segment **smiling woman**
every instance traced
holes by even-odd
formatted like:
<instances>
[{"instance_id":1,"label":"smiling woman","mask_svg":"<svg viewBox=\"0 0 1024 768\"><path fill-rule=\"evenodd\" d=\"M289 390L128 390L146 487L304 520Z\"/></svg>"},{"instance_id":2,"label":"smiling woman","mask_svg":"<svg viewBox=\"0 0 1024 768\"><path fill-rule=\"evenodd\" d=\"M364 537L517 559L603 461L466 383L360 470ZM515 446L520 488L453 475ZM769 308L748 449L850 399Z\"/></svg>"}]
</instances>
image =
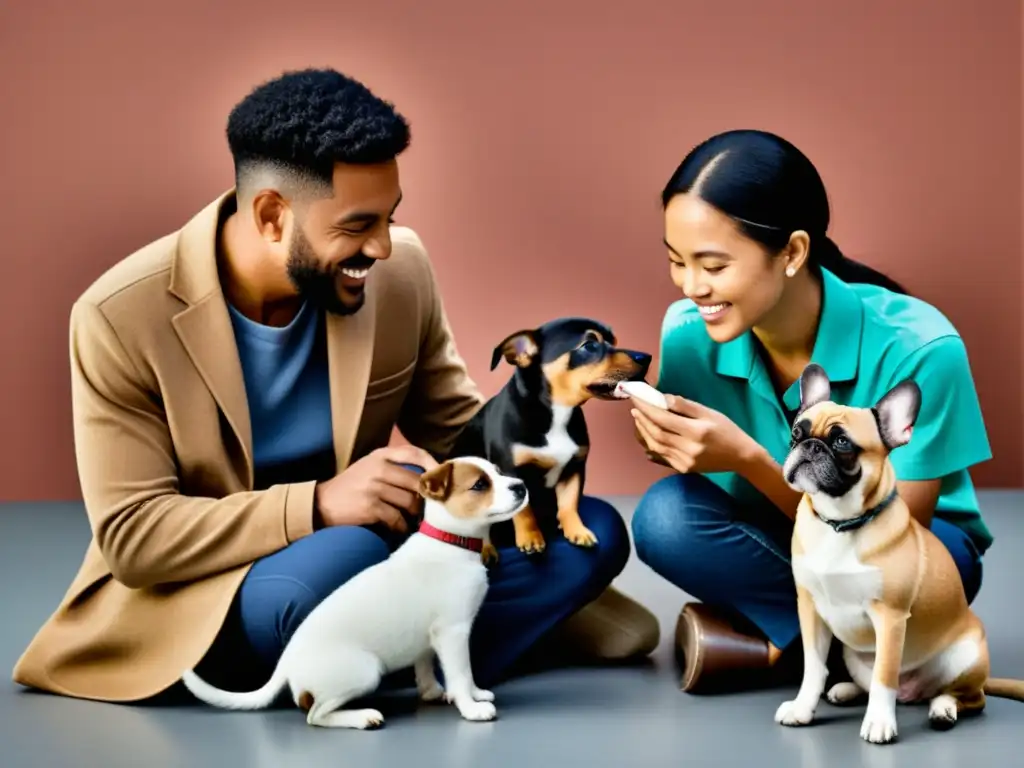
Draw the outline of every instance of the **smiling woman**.
<instances>
[{"instance_id":1,"label":"smiling woman","mask_svg":"<svg viewBox=\"0 0 1024 768\"><path fill-rule=\"evenodd\" d=\"M792 522L800 494L786 483L781 471L800 398L798 377L811 361L820 364L832 382L831 398L843 405L872 408L901 379L912 379L922 388L922 406L912 441L891 453L901 492L913 515L940 537L955 559L971 601L981 586L981 555L993 541L979 511L968 468L992 457L964 345L955 328L937 309L917 299L885 275L845 257L827 234L831 214L824 184L810 160L788 141L764 131L740 130L716 135L695 148L676 169L662 193L670 278L686 297L669 307L663 323L658 388L669 396L667 412L634 398L637 436L650 458L677 470L645 493L632 519L637 555L654 570L702 603L685 604L677 628L678 651L684 658L684 690L707 689L722 673L737 672L747 680L755 670L770 670L790 647L799 652L796 598L789 559Z\"/></svg>"}]
</instances>

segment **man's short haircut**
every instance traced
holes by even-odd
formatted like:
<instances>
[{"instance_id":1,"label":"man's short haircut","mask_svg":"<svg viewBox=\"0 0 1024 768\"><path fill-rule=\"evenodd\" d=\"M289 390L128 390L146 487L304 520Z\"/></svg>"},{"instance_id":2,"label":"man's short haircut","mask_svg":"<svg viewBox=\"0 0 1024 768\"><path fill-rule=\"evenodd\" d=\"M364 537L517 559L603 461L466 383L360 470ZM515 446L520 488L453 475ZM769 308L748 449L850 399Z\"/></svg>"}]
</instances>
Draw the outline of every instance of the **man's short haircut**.
<instances>
[{"instance_id":1,"label":"man's short haircut","mask_svg":"<svg viewBox=\"0 0 1024 768\"><path fill-rule=\"evenodd\" d=\"M410 129L406 120L390 103L376 96L363 84L332 69L308 69L286 73L257 87L232 109L228 119L226 135L234 161L236 188L241 196L268 182L278 187L285 186L293 192L329 196L333 194L333 169L337 163L361 165L382 163L394 159L410 145Z\"/></svg>"}]
</instances>

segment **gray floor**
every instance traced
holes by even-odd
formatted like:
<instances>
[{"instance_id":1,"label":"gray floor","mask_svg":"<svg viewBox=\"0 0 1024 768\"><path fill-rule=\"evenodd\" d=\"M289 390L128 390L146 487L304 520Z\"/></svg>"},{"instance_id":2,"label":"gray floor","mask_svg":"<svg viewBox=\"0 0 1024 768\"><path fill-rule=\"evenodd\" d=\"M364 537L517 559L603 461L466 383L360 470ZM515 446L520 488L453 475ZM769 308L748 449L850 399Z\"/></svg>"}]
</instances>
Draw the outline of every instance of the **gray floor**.
<instances>
[{"instance_id":1,"label":"gray floor","mask_svg":"<svg viewBox=\"0 0 1024 768\"><path fill-rule=\"evenodd\" d=\"M202 767L328 765L338 768L367 768L413 762L419 767L522 766L622 766L640 758L644 766L799 766L803 768L906 765L914 757L933 768L1019 764L1024 703L992 699L983 717L963 721L950 733L931 732L923 708L900 708L900 742L888 747L866 745L858 736L862 707L842 711L822 702L819 726L793 730L773 724L773 713L790 689L708 698L680 694L669 642L683 595L632 559L617 585L650 606L662 621L663 641L649 668L551 671L498 686L499 721L483 724L463 722L452 707L410 708L406 697L384 700L387 728L369 733L308 728L297 710L227 714L197 706L158 709L77 701L24 692L12 683L0 684L0 766ZM0 505L0 665L7 676L21 650L63 594L83 554L89 531L80 505L72 504ZM1024 583L1024 492L985 492L982 505L998 542L987 558L985 587L975 605L988 628L995 675L1024 677L1020 584ZM632 500L613 499L629 514Z\"/></svg>"}]
</instances>

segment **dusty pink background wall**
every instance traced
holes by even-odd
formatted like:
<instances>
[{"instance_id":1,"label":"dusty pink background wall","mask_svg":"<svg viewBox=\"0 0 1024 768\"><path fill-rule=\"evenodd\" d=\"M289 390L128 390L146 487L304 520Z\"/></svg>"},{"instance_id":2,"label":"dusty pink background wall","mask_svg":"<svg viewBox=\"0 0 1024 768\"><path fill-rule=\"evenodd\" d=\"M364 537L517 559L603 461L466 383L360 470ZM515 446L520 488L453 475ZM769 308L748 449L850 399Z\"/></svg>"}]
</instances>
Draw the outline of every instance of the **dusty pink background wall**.
<instances>
[{"instance_id":1,"label":"dusty pink background wall","mask_svg":"<svg viewBox=\"0 0 1024 768\"><path fill-rule=\"evenodd\" d=\"M462 351L486 392L496 391L507 371L487 372L490 348L505 332L564 313L594 313L616 326L624 343L655 350L662 312L677 297L665 267L657 193L684 152L712 132L738 126L764 127L789 137L816 161L834 198L834 238L851 254L884 269L948 313L966 337L997 459L975 472L981 485L1020 486L1024 477L1022 262L1022 21L1017 1L911 0L834 4L804 0L704 3L557 1L492 4L455 0L379 0L369 3L180 0L162 4L108 0L81 4L34 0L0 8L0 99L4 113L0 154L6 287L0 297L0 499L78 498L68 395L67 315L70 302L104 268L184 221L232 182L223 128L228 110L252 85L287 68L327 64L350 72L396 103L413 120L414 146L402 164L406 199L399 218L419 230L433 254ZM636 494L660 474L635 449L626 409L598 403L587 408L594 435L589 491Z\"/></svg>"}]
</instances>

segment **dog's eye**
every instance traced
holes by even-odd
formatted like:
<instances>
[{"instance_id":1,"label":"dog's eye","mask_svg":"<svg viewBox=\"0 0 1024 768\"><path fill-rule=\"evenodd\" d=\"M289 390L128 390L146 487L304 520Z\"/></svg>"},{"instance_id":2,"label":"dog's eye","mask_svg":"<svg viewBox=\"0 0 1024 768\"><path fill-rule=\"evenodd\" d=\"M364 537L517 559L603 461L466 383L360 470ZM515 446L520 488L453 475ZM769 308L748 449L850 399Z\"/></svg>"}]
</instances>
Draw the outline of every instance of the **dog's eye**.
<instances>
[{"instance_id":1,"label":"dog's eye","mask_svg":"<svg viewBox=\"0 0 1024 768\"><path fill-rule=\"evenodd\" d=\"M471 488L471 491L476 492L482 492L488 490L490 485L486 478L480 477L474 484Z\"/></svg>"},{"instance_id":2,"label":"dog's eye","mask_svg":"<svg viewBox=\"0 0 1024 768\"><path fill-rule=\"evenodd\" d=\"M852 445L846 437L842 435L838 435L833 442L833 446L837 451L844 452L851 451Z\"/></svg>"}]
</instances>

